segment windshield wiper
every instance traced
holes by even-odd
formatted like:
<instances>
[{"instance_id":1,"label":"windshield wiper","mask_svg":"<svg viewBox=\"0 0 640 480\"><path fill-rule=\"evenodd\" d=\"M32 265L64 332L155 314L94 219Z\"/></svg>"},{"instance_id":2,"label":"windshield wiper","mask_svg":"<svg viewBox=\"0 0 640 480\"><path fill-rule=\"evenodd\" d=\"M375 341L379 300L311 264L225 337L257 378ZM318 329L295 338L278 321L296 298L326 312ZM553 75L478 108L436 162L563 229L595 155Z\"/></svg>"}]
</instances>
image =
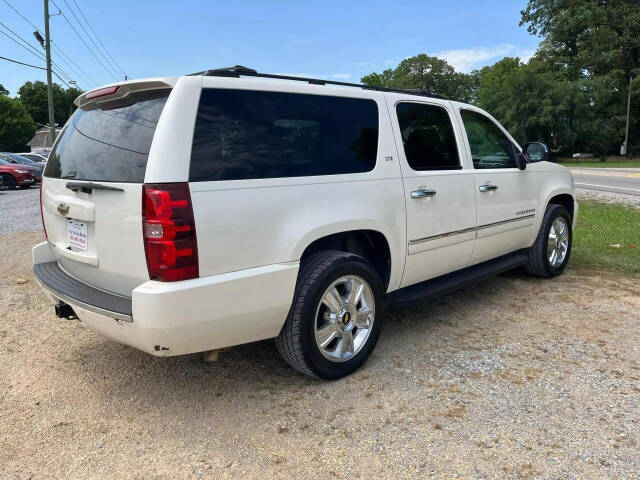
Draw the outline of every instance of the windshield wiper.
<instances>
[{"instance_id":1,"label":"windshield wiper","mask_svg":"<svg viewBox=\"0 0 640 480\"><path fill-rule=\"evenodd\" d=\"M125 191L121 188L115 187L92 182L81 182L67 182L66 188L76 192L79 190L84 193L90 194L94 189L116 191Z\"/></svg>"}]
</instances>

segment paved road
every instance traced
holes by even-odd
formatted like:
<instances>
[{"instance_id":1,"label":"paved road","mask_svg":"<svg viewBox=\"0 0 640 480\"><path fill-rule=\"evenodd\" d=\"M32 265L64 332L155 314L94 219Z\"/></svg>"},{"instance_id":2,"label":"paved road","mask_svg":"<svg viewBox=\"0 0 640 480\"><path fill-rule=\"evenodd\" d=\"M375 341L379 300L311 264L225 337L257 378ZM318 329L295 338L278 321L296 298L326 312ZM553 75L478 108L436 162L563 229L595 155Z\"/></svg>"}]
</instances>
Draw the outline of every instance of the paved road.
<instances>
[{"instance_id":1,"label":"paved road","mask_svg":"<svg viewBox=\"0 0 640 480\"><path fill-rule=\"evenodd\" d=\"M623 194L640 196L640 168L621 169L607 168L571 168L576 187L592 190L604 191Z\"/></svg>"},{"instance_id":2,"label":"paved road","mask_svg":"<svg viewBox=\"0 0 640 480\"><path fill-rule=\"evenodd\" d=\"M24 190L21 189L9 191L0 191L0 235L22 232L31 232L43 229L40 215L39 190L37 187L32 187Z\"/></svg>"}]
</instances>

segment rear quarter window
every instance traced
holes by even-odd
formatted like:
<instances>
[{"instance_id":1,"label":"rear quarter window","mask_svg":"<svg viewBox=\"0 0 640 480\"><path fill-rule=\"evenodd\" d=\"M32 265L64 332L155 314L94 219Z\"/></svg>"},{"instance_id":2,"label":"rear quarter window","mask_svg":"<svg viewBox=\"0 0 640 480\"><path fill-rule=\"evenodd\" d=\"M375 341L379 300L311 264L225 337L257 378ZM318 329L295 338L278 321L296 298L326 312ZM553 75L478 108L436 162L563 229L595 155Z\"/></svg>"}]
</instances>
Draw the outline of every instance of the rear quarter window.
<instances>
[{"instance_id":1,"label":"rear quarter window","mask_svg":"<svg viewBox=\"0 0 640 480\"><path fill-rule=\"evenodd\" d=\"M377 105L375 100L289 93L220 89L204 89L201 96L194 134L189 180L194 182L345 174L371 171L376 165L379 122Z\"/></svg>"},{"instance_id":2,"label":"rear quarter window","mask_svg":"<svg viewBox=\"0 0 640 480\"><path fill-rule=\"evenodd\" d=\"M130 94L125 98L97 105L93 103L77 110L63 131L59 141L51 152L43 176L54 178L101 181L142 183L144 179L148 155L157 124L159 118L169 94L170 90L156 90Z\"/></svg>"}]
</instances>

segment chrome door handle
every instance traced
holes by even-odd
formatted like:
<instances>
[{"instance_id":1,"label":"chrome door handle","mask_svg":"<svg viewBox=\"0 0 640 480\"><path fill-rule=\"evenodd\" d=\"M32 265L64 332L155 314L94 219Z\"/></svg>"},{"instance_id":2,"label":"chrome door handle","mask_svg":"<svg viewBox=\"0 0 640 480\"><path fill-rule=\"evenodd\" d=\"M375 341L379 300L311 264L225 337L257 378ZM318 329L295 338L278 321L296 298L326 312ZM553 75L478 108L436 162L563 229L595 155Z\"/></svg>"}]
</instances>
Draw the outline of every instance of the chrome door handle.
<instances>
[{"instance_id":1,"label":"chrome door handle","mask_svg":"<svg viewBox=\"0 0 640 480\"><path fill-rule=\"evenodd\" d=\"M427 189L417 189L419 190L412 191L411 194L411 198L413 199L417 199L435 196L437 192L435 190Z\"/></svg>"},{"instance_id":2,"label":"chrome door handle","mask_svg":"<svg viewBox=\"0 0 640 480\"><path fill-rule=\"evenodd\" d=\"M498 187L497 185L485 184L479 187L480 192L484 192L493 191L498 189Z\"/></svg>"}]
</instances>

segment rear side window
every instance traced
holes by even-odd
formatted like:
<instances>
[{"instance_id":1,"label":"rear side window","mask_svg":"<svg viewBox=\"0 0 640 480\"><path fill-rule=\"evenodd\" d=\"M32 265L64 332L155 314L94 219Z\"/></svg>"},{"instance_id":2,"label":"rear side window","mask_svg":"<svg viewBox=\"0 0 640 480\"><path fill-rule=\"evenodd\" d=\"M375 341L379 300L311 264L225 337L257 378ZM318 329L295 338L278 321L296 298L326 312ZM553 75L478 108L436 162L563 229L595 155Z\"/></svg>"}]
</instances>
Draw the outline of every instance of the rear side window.
<instances>
[{"instance_id":1,"label":"rear side window","mask_svg":"<svg viewBox=\"0 0 640 480\"><path fill-rule=\"evenodd\" d=\"M416 171L461 169L455 136L449 115L445 109L439 106L416 103L403 103L398 104L396 108L405 154L410 167Z\"/></svg>"},{"instance_id":2,"label":"rear side window","mask_svg":"<svg viewBox=\"0 0 640 480\"><path fill-rule=\"evenodd\" d=\"M289 93L219 89L203 89L194 134L189 180L194 182L344 174L372 171L376 162L378 138L378 107L374 100Z\"/></svg>"},{"instance_id":3,"label":"rear side window","mask_svg":"<svg viewBox=\"0 0 640 480\"><path fill-rule=\"evenodd\" d=\"M65 128L59 141L50 154L44 173L45 177L83 180L143 183L149 151L157 123L170 91L165 89L131 94L125 98L97 105L92 104L77 110Z\"/></svg>"}]
</instances>

